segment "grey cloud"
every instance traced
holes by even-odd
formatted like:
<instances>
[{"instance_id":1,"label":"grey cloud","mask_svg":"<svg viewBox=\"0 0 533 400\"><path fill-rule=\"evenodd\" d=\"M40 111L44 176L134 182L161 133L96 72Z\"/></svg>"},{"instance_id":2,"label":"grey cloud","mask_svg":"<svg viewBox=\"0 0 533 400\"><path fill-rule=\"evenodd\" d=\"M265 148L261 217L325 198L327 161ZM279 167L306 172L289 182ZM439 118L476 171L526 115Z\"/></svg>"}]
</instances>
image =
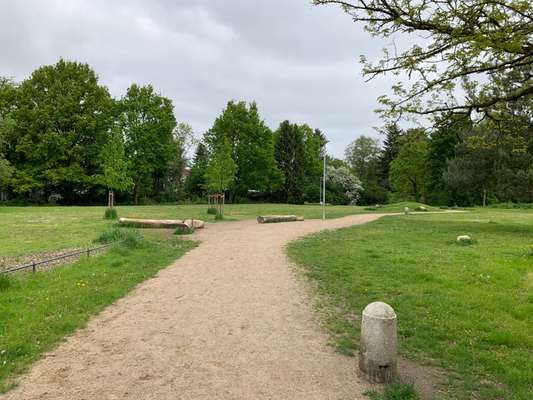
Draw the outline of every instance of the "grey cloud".
<instances>
[{"instance_id":1,"label":"grey cloud","mask_svg":"<svg viewBox=\"0 0 533 400\"><path fill-rule=\"evenodd\" d=\"M313 7L308 0L226 0L138 1L28 0L16 1L0 0L0 49L0 74L22 80L40 65L54 63L61 57L90 63L114 96L121 97L132 82L153 84L160 93L173 99L177 118L192 125L198 136L207 130L229 99L256 101L267 124L273 128L284 118L322 129L330 139L329 151L340 157L345 146L360 134L377 136L372 128L380 123L373 111L377 106L376 98L390 88L391 80L381 80L364 83L357 60L360 53L377 58L382 44L371 38L336 7Z\"/></svg>"}]
</instances>

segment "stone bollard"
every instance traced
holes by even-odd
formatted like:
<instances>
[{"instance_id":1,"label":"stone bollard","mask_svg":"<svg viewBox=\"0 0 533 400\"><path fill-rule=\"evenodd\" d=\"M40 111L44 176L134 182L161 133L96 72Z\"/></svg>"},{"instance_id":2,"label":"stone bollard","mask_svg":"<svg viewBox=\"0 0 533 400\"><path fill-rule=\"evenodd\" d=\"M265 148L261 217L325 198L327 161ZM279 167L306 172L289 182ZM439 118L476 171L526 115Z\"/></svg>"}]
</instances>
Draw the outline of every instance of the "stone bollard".
<instances>
[{"instance_id":1,"label":"stone bollard","mask_svg":"<svg viewBox=\"0 0 533 400\"><path fill-rule=\"evenodd\" d=\"M362 313L361 332L359 355L359 370L371 381L379 383L385 383L393 381L397 375L397 336L396 315L392 307L385 303L381 302L374 302L366 306Z\"/></svg>"},{"instance_id":2,"label":"stone bollard","mask_svg":"<svg viewBox=\"0 0 533 400\"><path fill-rule=\"evenodd\" d=\"M404 209L404 213L405 215L409 215L410 211L409 207L405 207Z\"/></svg>"},{"instance_id":3,"label":"stone bollard","mask_svg":"<svg viewBox=\"0 0 533 400\"><path fill-rule=\"evenodd\" d=\"M461 243L470 243L472 242L472 238L470 236L466 235L461 235L456 237L456 242Z\"/></svg>"}]
</instances>

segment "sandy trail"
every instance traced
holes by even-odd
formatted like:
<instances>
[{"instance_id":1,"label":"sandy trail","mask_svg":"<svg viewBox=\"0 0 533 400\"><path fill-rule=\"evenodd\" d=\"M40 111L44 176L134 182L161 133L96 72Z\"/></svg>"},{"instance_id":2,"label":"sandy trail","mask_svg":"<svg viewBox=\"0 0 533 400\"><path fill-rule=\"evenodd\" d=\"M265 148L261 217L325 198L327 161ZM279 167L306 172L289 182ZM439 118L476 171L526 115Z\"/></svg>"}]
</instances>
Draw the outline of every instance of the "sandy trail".
<instances>
[{"instance_id":1,"label":"sandy trail","mask_svg":"<svg viewBox=\"0 0 533 400\"><path fill-rule=\"evenodd\" d=\"M80 330L35 364L29 373L21 378L19 386L2 396L0 400L25 399L56 400L99 399L361 399L366 385L357 379L355 361L334 352L327 344L327 338L315 320L305 288L292 271L283 251L284 245L297 237L324 229L333 229L376 220L380 215L357 215L326 221L316 220L294 223L260 225L251 220L213 225L194 235L203 243L92 319L86 328Z\"/></svg>"}]
</instances>

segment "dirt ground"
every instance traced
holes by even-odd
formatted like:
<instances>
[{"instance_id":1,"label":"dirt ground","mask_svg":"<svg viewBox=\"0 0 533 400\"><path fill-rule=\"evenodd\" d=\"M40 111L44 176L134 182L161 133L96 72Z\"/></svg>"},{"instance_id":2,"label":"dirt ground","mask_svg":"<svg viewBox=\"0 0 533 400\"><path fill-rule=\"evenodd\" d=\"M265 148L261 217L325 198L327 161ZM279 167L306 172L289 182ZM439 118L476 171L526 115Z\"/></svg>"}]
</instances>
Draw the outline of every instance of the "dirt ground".
<instances>
[{"instance_id":1,"label":"dirt ground","mask_svg":"<svg viewBox=\"0 0 533 400\"><path fill-rule=\"evenodd\" d=\"M363 399L362 392L368 387L357 377L355 359L340 355L327 345L327 336L321 331L305 289L290 267L283 250L285 244L304 234L376 220L380 215L357 215L327 221L313 220L298 222L260 225L251 220L210 225L194 236L203 243L173 264L92 319L85 329L80 330L34 365L29 373L21 378L19 386L6 394L0 396L0 400L147 399Z\"/></svg>"}]
</instances>

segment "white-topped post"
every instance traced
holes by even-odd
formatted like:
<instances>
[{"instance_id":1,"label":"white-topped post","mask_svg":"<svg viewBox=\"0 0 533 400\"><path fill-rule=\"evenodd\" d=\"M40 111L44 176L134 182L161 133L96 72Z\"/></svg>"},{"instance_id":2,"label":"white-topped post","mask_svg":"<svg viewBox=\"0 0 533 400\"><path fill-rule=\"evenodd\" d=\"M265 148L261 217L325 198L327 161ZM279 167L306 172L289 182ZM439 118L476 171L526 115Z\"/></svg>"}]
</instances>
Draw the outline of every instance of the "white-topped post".
<instances>
[{"instance_id":1,"label":"white-topped post","mask_svg":"<svg viewBox=\"0 0 533 400\"><path fill-rule=\"evenodd\" d=\"M362 313L361 330L361 336L359 352L359 369L370 381L381 383L392 382L397 377L397 325L396 314L391 306L382 302L374 302L366 306Z\"/></svg>"}]
</instances>

